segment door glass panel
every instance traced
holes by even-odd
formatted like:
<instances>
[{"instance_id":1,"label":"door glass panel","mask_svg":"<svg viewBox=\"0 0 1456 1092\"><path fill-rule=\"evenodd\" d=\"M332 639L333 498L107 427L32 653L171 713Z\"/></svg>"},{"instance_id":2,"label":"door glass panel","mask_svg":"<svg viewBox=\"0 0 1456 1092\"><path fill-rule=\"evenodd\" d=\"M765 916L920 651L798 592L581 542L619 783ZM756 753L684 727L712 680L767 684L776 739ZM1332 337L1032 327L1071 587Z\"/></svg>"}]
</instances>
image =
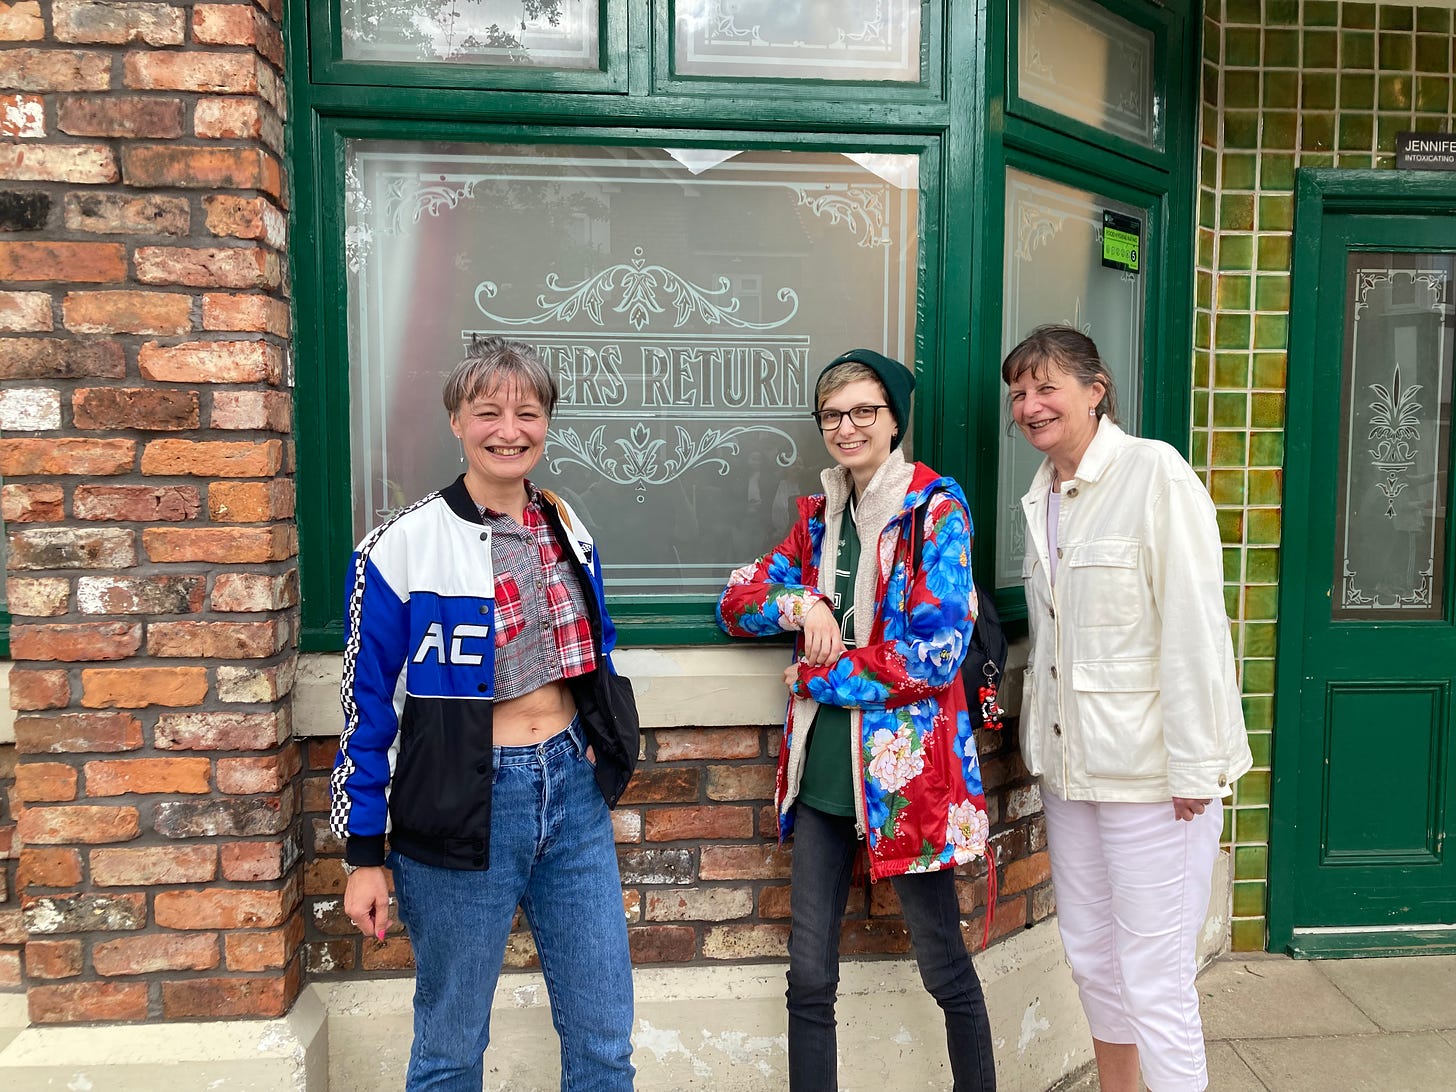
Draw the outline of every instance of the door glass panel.
<instances>
[{"instance_id":1,"label":"door glass panel","mask_svg":"<svg viewBox=\"0 0 1456 1092\"><path fill-rule=\"evenodd\" d=\"M1348 260L1341 425L1341 451L1336 524L1336 587L1332 616L1337 620L1383 618L1436 619L1444 617L1447 473L1450 439L1453 348L1456 342L1452 286L1456 255L1354 252Z\"/></svg>"},{"instance_id":2,"label":"door glass panel","mask_svg":"<svg viewBox=\"0 0 1456 1092\"><path fill-rule=\"evenodd\" d=\"M775 0L677 0L673 8L676 32L674 70L681 75L916 82L920 81L920 0L842 0L834 3Z\"/></svg>"},{"instance_id":3,"label":"door glass panel","mask_svg":"<svg viewBox=\"0 0 1456 1092\"><path fill-rule=\"evenodd\" d=\"M469 64L581 69L599 69L598 0L339 0L343 57L347 60L408 62L435 61Z\"/></svg>"},{"instance_id":4,"label":"door glass panel","mask_svg":"<svg viewBox=\"0 0 1456 1092\"><path fill-rule=\"evenodd\" d=\"M823 364L845 349L864 345L902 360L913 360L917 296L918 158L914 155L609 147L462 145L350 141L346 149L346 252L349 317L354 530L357 537L403 504L451 481L460 471L460 450L439 403L440 384L473 335L501 335L533 344L558 375L561 396L534 480L562 492L594 530L617 594L717 594L730 570L758 555L788 530L798 495L816 491L827 452L810 416L813 385Z\"/></svg>"},{"instance_id":5,"label":"door glass panel","mask_svg":"<svg viewBox=\"0 0 1456 1092\"><path fill-rule=\"evenodd\" d=\"M1132 434L1139 428L1144 291L1141 276L1101 265L1103 213L1107 209L1146 221L1146 210L1008 168L1006 187L1002 357L1038 325L1049 323L1069 324L1094 339L1117 388L1120 424ZM1012 425L1007 400L1002 398L996 558L996 586L1019 586L1026 526L1020 504L1043 458Z\"/></svg>"},{"instance_id":6,"label":"door glass panel","mask_svg":"<svg viewBox=\"0 0 1456 1092\"><path fill-rule=\"evenodd\" d=\"M1016 88L1022 99L1147 147L1161 146L1159 97L1156 93L1154 65L1155 35L1096 4L1079 0L1024 0L1019 5L1019 51Z\"/></svg>"}]
</instances>

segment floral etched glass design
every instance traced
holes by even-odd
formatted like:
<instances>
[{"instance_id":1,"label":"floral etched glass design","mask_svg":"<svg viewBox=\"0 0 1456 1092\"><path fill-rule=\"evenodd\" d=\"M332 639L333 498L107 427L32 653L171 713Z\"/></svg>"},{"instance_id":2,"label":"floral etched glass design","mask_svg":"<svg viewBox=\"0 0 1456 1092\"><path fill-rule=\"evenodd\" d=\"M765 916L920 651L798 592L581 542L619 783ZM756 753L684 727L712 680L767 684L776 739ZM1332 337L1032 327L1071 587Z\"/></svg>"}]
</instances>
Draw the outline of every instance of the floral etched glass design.
<instances>
[{"instance_id":1,"label":"floral etched glass design","mask_svg":"<svg viewBox=\"0 0 1456 1092\"><path fill-rule=\"evenodd\" d=\"M1039 324L1069 324L1094 339L1117 387L1119 425L1132 434L1138 432L1145 295L1143 276L1101 265L1103 212L1107 210L1144 219L1144 210L1009 168L1006 183L1002 358ZM1003 398L999 465L996 576L997 587L1019 587L1027 532L1020 502L1043 459L1012 424L1007 400Z\"/></svg>"},{"instance_id":2,"label":"floral etched glass design","mask_svg":"<svg viewBox=\"0 0 1456 1092\"><path fill-rule=\"evenodd\" d=\"M599 69L598 0L341 0L342 54L345 60L400 62L448 62L465 64L573 69Z\"/></svg>"},{"instance_id":3,"label":"floral etched glass design","mask_svg":"<svg viewBox=\"0 0 1456 1092\"><path fill-rule=\"evenodd\" d=\"M1156 91L1154 67L1155 42L1153 33L1087 0L1025 0L1019 5L1017 85L1020 98L1146 147L1160 147L1162 104Z\"/></svg>"},{"instance_id":4,"label":"floral etched glass design","mask_svg":"<svg viewBox=\"0 0 1456 1092\"><path fill-rule=\"evenodd\" d=\"M1334 620L1442 619L1445 599L1446 505L1450 442L1452 379L1456 346L1456 254L1351 253L1348 258L1343 371L1340 467L1336 523Z\"/></svg>"},{"instance_id":5,"label":"floral etched glass design","mask_svg":"<svg viewBox=\"0 0 1456 1092\"><path fill-rule=\"evenodd\" d=\"M674 72L681 75L735 78L753 77L912 82L920 81L920 0L675 0L673 11L675 26Z\"/></svg>"},{"instance_id":6,"label":"floral etched glass design","mask_svg":"<svg viewBox=\"0 0 1456 1092\"><path fill-rule=\"evenodd\" d=\"M561 396L534 480L563 494L594 530L618 595L717 594L731 569L752 559L788 530L797 496L818 491L818 472L829 460L811 412L813 383L828 359L862 345L906 361L914 355L918 224L918 158L905 155L649 148L386 143L359 140L347 144L345 245L349 310L353 501L355 535L461 472L460 451L439 404L440 385L472 336L502 335L534 346L558 376Z\"/></svg>"}]
</instances>

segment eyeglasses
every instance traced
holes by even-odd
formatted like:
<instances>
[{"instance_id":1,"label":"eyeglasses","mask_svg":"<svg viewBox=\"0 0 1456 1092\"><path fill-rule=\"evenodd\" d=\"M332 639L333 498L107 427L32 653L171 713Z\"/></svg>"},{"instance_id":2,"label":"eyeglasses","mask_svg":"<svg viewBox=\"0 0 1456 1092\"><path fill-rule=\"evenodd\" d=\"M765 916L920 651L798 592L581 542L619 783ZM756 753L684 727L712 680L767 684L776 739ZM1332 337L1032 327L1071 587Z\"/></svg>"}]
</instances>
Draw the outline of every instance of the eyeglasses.
<instances>
[{"instance_id":1,"label":"eyeglasses","mask_svg":"<svg viewBox=\"0 0 1456 1092\"><path fill-rule=\"evenodd\" d=\"M889 408L884 404L854 406L847 411L833 410L823 410L812 413L822 432L834 432L846 415L855 426L865 427L876 422L879 409Z\"/></svg>"}]
</instances>

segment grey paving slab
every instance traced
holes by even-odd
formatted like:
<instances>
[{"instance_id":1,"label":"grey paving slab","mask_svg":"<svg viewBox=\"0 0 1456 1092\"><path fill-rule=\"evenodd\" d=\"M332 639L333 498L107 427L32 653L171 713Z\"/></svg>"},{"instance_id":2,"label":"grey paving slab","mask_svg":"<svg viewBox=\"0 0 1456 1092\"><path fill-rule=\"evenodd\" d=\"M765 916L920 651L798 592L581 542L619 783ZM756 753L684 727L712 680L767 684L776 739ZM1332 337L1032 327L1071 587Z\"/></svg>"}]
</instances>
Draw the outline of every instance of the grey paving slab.
<instances>
[{"instance_id":1,"label":"grey paving slab","mask_svg":"<svg viewBox=\"0 0 1456 1092\"><path fill-rule=\"evenodd\" d=\"M1380 1030L1312 963L1279 957L1236 958L1215 962L1198 980L1206 1040L1269 1038L1299 1036L1369 1034Z\"/></svg>"},{"instance_id":2,"label":"grey paving slab","mask_svg":"<svg viewBox=\"0 0 1456 1092\"><path fill-rule=\"evenodd\" d=\"M1318 961L1314 964L1351 1001L1382 1028L1393 1031L1419 1031L1456 1029L1456 956L1441 956L1347 959Z\"/></svg>"},{"instance_id":3,"label":"grey paving slab","mask_svg":"<svg viewBox=\"0 0 1456 1092\"><path fill-rule=\"evenodd\" d=\"M1434 1092L1450 1092L1456 1067L1456 1047L1438 1033L1399 1034L1245 1040L1234 1045L1255 1075L1272 1092ZM1222 1088L1214 1082L1210 1088Z\"/></svg>"},{"instance_id":4,"label":"grey paving slab","mask_svg":"<svg viewBox=\"0 0 1456 1092\"><path fill-rule=\"evenodd\" d=\"M1257 1077L1237 1051L1237 1044L1228 1042L1211 1042L1207 1044L1208 1089L1220 1092L1268 1092L1268 1087Z\"/></svg>"}]
</instances>

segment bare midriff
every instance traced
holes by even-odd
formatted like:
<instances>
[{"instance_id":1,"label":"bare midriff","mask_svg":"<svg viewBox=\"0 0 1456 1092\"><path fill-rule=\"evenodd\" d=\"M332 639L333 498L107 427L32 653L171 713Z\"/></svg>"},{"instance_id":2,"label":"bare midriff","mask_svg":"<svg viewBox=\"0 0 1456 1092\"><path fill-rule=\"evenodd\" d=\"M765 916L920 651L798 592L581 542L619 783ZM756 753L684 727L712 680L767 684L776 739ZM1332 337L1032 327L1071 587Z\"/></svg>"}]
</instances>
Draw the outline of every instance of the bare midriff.
<instances>
[{"instance_id":1,"label":"bare midriff","mask_svg":"<svg viewBox=\"0 0 1456 1092\"><path fill-rule=\"evenodd\" d=\"M556 680L527 693L495 704L492 711L493 744L497 746L531 746L544 742L567 728L576 713L574 697L565 681Z\"/></svg>"}]
</instances>

